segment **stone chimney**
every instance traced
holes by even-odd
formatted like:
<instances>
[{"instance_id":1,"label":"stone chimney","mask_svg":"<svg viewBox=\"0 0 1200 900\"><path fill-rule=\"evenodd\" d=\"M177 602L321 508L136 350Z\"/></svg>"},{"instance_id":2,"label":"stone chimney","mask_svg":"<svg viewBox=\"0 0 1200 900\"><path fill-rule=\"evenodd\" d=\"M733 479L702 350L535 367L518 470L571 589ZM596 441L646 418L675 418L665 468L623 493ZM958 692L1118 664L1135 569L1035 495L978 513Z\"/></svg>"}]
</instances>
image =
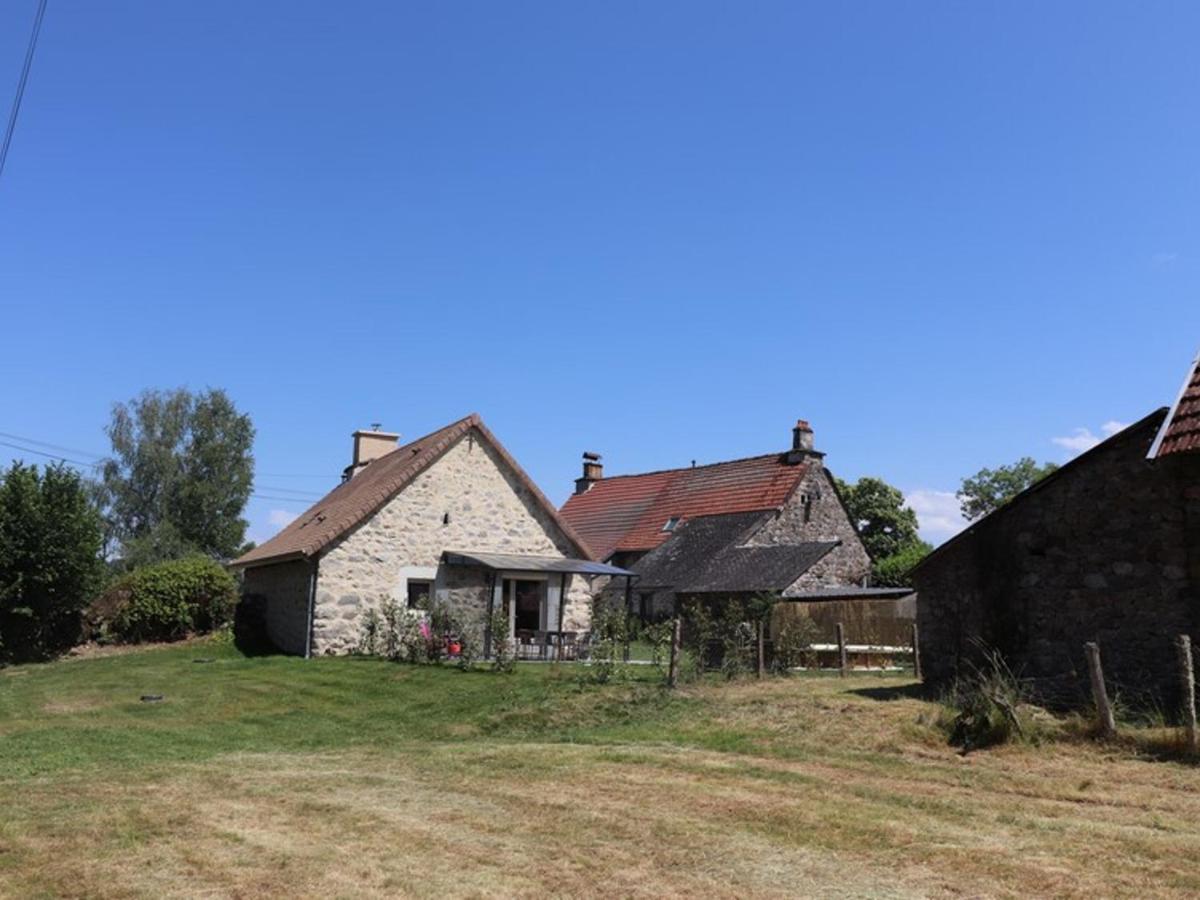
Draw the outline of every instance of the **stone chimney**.
<instances>
[{"instance_id":1,"label":"stone chimney","mask_svg":"<svg viewBox=\"0 0 1200 900\"><path fill-rule=\"evenodd\" d=\"M787 456L787 463L792 465L807 461L820 460L824 454L814 450L814 433L812 428L806 420L800 419L792 430L792 447Z\"/></svg>"},{"instance_id":2,"label":"stone chimney","mask_svg":"<svg viewBox=\"0 0 1200 900\"><path fill-rule=\"evenodd\" d=\"M344 480L352 477L362 471L364 467L372 461L396 449L400 435L396 433L384 432L379 430L379 424L375 423L370 430L358 430L353 433L353 457L351 465L344 471Z\"/></svg>"},{"instance_id":3,"label":"stone chimney","mask_svg":"<svg viewBox=\"0 0 1200 900\"><path fill-rule=\"evenodd\" d=\"M575 494L581 494L589 490L593 483L603 479L603 467L600 454L592 452L583 452L583 476L575 480Z\"/></svg>"}]
</instances>

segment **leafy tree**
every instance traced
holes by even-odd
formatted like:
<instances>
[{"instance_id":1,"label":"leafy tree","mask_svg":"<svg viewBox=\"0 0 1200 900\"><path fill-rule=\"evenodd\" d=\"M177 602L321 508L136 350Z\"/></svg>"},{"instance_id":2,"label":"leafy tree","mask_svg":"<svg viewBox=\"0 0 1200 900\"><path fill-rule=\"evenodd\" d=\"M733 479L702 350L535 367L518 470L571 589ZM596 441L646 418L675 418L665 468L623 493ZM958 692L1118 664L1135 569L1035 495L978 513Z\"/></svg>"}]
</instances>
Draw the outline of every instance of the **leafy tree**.
<instances>
[{"instance_id":1,"label":"leafy tree","mask_svg":"<svg viewBox=\"0 0 1200 900\"><path fill-rule=\"evenodd\" d=\"M890 587L911 587L911 570L933 549L931 545L921 540L918 540L892 555L876 561L873 566L873 583L879 586Z\"/></svg>"},{"instance_id":2,"label":"leafy tree","mask_svg":"<svg viewBox=\"0 0 1200 900\"><path fill-rule=\"evenodd\" d=\"M853 484L837 479L838 490L852 520L858 529L862 542L873 559L880 560L891 556L919 541L916 512L905 506L902 492L879 478L866 477Z\"/></svg>"},{"instance_id":3,"label":"leafy tree","mask_svg":"<svg viewBox=\"0 0 1200 900\"><path fill-rule=\"evenodd\" d=\"M1012 464L990 469L981 469L975 476L964 479L956 495L960 502L962 514L967 520L975 520L992 512L1026 489L1058 469L1058 465L1050 462L1039 465L1031 457L1025 457Z\"/></svg>"},{"instance_id":4,"label":"leafy tree","mask_svg":"<svg viewBox=\"0 0 1200 900\"><path fill-rule=\"evenodd\" d=\"M108 430L114 455L102 464L102 477L112 531L126 561L144 564L198 552L218 558L234 557L243 545L247 523L242 516L253 482L252 444L255 432L249 417L240 413L225 392L215 388L199 393L178 389L170 391L147 391L127 403L116 403Z\"/></svg>"},{"instance_id":5,"label":"leafy tree","mask_svg":"<svg viewBox=\"0 0 1200 900\"><path fill-rule=\"evenodd\" d=\"M42 657L74 645L80 633L81 611L99 588L104 575L101 518L80 475L61 465L50 466L40 473L37 467L15 463L0 475L0 656L25 659Z\"/></svg>"}]
</instances>

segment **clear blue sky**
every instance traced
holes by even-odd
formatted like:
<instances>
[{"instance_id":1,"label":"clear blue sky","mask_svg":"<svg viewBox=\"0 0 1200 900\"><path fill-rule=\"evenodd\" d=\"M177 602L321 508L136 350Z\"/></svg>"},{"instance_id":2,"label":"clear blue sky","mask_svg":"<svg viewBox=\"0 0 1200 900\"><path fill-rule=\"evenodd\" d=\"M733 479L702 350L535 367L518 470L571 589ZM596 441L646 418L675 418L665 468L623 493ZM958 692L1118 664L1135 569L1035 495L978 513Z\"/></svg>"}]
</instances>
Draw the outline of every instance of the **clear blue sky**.
<instances>
[{"instance_id":1,"label":"clear blue sky","mask_svg":"<svg viewBox=\"0 0 1200 900\"><path fill-rule=\"evenodd\" d=\"M374 421L413 437L476 409L555 502L566 498L583 449L602 451L610 473L669 467L784 449L796 417L810 418L832 469L845 478L876 474L915 494L931 538L945 536L936 511L965 474L1024 455L1062 461L1071 451L1052 440L1138 418L1171 400L1200 341L1200 6L1193 3L703 3L94 2L51 0L14 144L0 187L0 430L101 455L110 404L149 386L224 386L258 426L259 494L325 490L349 459L351 430ZM6 113L36 3L0 3L0 108ZM249 512L256 539L306 504L255 498Z\"/></svg>"}]
</instances>

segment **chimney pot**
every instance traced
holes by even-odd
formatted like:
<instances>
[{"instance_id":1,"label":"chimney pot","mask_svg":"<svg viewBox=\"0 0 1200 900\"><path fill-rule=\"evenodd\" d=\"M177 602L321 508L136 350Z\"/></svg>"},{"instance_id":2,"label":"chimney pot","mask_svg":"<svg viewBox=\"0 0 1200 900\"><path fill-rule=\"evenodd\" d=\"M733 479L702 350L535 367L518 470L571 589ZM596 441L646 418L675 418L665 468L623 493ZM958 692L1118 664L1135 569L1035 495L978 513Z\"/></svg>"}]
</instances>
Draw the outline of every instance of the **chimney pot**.
<instances>
[{"instance_id":1,"label":"chimney pot","mask_svg":"<svg viewBox=\"0 0 1200 900\"><path fill-rule=\"evenodd\" d=\"M798 450L809 451L813 450L814 444L814 431L806 420L799 419L793 429L793 435L792 450Z\"/></svg>"},{"instance_id":2,"label":"chimney pot","mask_svg":"<svg viewBox=\"0 0 1200 900\"><path fill-rule=\"evenodd\" d=\"M824 455L814 450L814 432L807 420L799 419L793 429L792 447L787 456L787 463L792 465L806 461L819 460Z\"/></svg>"},{"instance_id":3,"label":"chimney pot","mask_svg":"<svg viewBox=\"0 0 1200 900\"><path fill-rule=\"evenodd\" d=\"M576 479L575 494L581 494L587 491L593 483L603 478L603 467L600 454L587 451L583 453L583 466L582 477Z\"/></svg>"}]
</instances>

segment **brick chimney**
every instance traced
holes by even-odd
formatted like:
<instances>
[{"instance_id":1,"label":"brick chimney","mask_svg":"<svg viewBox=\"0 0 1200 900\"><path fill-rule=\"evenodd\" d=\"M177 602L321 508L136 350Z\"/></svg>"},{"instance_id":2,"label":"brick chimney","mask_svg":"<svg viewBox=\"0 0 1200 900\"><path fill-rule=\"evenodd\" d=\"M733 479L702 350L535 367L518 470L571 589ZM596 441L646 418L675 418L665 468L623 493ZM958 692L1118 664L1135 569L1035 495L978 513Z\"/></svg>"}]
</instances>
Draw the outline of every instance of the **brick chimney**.
<instances>
[{"instance_id":1,"label":"brick chimney","mask_svg":"<svg viewBox=\"0 0 1200 900\"><path fill-rule=\"evenodd\" d=\"M581 494L589 490L593 483L603 479L603 467L600 454L592 452L583 452L583 475L575 481L575 494Z\"/></svg>"},{"instance_id":2,"label":"brick chimney","mask_svg":"<svg viewBox=\"0 0 1200 900\"><path fill-rule=\"evenodd\" d=\"M359 473L370 462L396 449L400 435L396 433L379 431L379 424L375 423L370 430L358 430L353 433L353 457L351 465L344 470L343 479L345 480Z\"/></svg>"},{"instance_id":3,"label":"brick chimney","mask_svg":"<svg viewBox=\"0 0 1200 900\"><path fill-rule=\"evenodd\" d=\"M820 460L824 454L814 450L814 432L807 420L799 419L792 430L792 447L787 456L787 463L792 465L811 460Z\"/></svg>"}]
</instances>

